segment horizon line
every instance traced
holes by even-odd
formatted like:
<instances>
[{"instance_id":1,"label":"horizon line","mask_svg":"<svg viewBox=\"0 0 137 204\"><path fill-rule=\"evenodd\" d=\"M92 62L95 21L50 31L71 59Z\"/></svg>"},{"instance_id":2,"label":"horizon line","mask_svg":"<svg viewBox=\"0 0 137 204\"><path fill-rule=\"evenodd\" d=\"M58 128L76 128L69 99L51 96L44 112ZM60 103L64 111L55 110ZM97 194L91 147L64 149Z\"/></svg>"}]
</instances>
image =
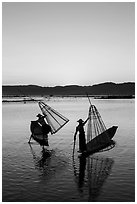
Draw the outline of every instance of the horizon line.
<instances>
[{"instance_id":1,"label":"horizon line","mask_svg":"<svg viewBox=\"0 0 137 204\"><path fill-rule=\"evenodd\" d=\"M47 87L47 88L49 87L53 88L51 87L57 87L58 86L62 87L69 86L82 86L82 87L86 86L90 86L102 84L109 83L117 84L130 83L135 83L135 81L131 81L117 82L110 81L106 81L104 82L97 83L90 85L83 85L73 84L59 85L54 85L52 86L46 85L47 86L43 85L31 84L2 84L2 86L34 86Z\"/></svg>"}]
</instances>

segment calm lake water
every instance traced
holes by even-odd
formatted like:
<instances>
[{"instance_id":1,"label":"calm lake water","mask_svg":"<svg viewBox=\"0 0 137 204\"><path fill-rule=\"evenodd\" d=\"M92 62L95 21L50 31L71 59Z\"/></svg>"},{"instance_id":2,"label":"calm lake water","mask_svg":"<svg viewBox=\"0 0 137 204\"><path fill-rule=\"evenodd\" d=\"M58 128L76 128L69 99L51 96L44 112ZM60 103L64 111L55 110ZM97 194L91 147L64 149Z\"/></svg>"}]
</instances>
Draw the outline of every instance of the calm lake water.
<instances>
[{"instance_id":1,"label":"calm lake water","mask_svg":"<svg viewBox=\"0 0 137 204\"><path fill-rule=\"evenodd\" d=\"M46 103L68 118L70 121L58 132L54 135L49 135L50 154L47 158L39 145L33 140L30 147L28 142L30 135L30 121L36 119L36 115L41 112L36 102L22 103L2 103L2 154L2 200L8 202L73 202L85 202L89 201L104 202L128 202L135 201L135 99L123 100L106 100L92 99L92 103L96 106L108 128L114 125L118 126L114 139L116 143L115 147L109 151L94 154L85 159L78 158L77 149L78 151L78 139L76 145L75 158L72 157L73 141L73 137L78 118L87 119L89 104L87 98L77 97L69 97L67 98L52 98L49 100L45 100Z\"/></svg>"}]
</instances>

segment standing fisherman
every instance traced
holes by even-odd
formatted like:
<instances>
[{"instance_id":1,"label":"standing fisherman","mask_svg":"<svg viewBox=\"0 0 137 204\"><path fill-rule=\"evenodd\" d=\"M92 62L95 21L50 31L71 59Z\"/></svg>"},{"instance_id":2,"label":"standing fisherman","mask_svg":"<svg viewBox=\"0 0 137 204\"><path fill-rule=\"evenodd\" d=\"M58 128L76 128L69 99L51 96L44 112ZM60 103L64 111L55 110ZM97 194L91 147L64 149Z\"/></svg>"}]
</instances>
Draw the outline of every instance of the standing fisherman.
<instances>
[{"instance_id":1,"label":"standing fisherman","mask_svg":"<svg viewBox=\"0 0 137 204\"><path fill-rule=\"evenodd\" d=\"M77 122L80 124L76 127L76 131L74 135L74 142L76 139L77 132L79 132L79 152L81 152L81 153L85 151L86 151L86 141L85 137L84 126L87 122L89 118L88 117L85 121L85 122L81 119L80 118Z\"/></svg>"},{"instance_id":2,"label":"standing fisherman","mask_svg":"<svg viewBox=\"0 0 137 204\"><path fill-rule=\"evenodd\" d=\"M42 125L43 140L44 138L45 137L48 141L48 133L51 132L51 127L46 123L44 119L46 117L40 114L37 115L38 119L37 121L40 125L41 127Z\"/></svg>"}]
</instances>

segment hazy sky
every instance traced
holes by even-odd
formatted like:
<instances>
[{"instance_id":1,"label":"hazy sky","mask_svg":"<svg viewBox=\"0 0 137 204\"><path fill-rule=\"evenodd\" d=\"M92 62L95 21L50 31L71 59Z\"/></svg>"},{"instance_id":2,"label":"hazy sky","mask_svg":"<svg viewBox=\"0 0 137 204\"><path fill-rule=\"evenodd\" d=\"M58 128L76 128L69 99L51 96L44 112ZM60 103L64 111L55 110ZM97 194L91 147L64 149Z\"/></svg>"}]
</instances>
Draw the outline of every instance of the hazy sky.
<instances>
[{"instance_id":1,"label":"hazy sky","mask_svg":"<svg viewBox=\"0 0 137 204\"><path fill-rule=\"evenodd\" d=\"M2 5L2 61L2 82L4 85L9 84L34 84L44 86L69 85L71 84L84 85L91 85L108 81L111 81L117 83L131 81L135 81L135 19L134 2L130 2L116 3L112 2L108 3L81 2L75 3L68 2L61 3L57 2L29 3L20 3L4 2Z\"/></svg>"}]
</instances>

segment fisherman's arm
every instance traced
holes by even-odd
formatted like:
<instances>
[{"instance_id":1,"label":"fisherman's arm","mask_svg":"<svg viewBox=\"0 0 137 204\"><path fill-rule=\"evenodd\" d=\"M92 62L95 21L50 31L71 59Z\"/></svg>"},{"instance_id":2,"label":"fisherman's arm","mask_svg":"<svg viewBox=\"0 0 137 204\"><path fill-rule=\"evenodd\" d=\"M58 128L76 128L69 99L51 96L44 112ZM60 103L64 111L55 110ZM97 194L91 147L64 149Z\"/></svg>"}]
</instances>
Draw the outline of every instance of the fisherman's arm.
<instances>
[{"instance_id":1,"label":"fisherman's arm","mask_svg":"<svg viewBox=\"0 0 137 204\"><path fill-rule=\"evenodd\" d=\"M88 117L83 124L84 126L86 124L89 119L89 117Z\"/></svg>"}]
</instances>

